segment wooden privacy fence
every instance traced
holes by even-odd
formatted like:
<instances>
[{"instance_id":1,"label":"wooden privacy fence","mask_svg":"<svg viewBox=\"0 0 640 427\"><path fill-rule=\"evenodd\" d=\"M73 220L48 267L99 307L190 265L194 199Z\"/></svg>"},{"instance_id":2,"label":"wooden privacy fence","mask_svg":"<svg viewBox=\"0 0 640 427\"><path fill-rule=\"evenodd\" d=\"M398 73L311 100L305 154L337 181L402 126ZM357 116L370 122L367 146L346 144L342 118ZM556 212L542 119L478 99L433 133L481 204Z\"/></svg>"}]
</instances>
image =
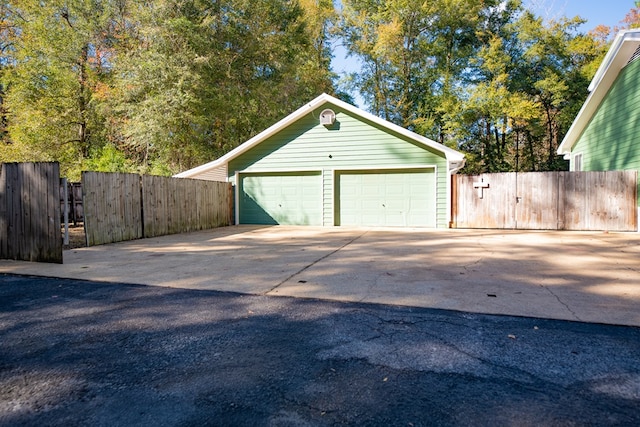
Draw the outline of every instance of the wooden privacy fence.
<instances>
[{"instance_id":1,"label":"wooden privacy fence","mask_svg":"<svg viewBox=\"0 0 640 427\"><path fill-rule=\"evenodd\" d=\"M61 179L60 186L60 190L61 218L64 218L65 206L68 214L68 220L76 225L83 220L83 214L82 185L78 182L69 182L65 179Z\"/></svg>"},{"instance_id":2,"label":"wooden privacy fence","mask_svg":"<svg viewBox=\"0 0 640 427\"><path fill-rule=\"evenodd\" d=\"M144 237L150 237L225 226L230 224L229 197L231 184L223 182L153 176L142 176L142 193Z\"/></svg>"},{"instance_id":3,"label":"wooden privacy fence","mask_svg":"<svg viewBox=\"0 0 640 427\"><path fill-rule=\"evenodd\" d=\"M82 172L84 223L87 246L92 246L96 245L142 238L142 206L141 199L140 178L139 174L116 173Z\"/></svg>"},{"instance_id":4,"label":"wooden privacy fence","mask_svg":"<svg viewBox=\"0 0 640 427\"><path fill-rule=\"evenodd\" d=\"M11 259L27 261L62 263L63 251L61 233L59 192L59 163L6 163L0 165L0 259Z\"/></svg>"},{"instance_id":5,"label":"wooden privacy fence","mask_svg":"<svg viewBox=\"0 0 640 427\"><path fill-rule=\"evenodd\" d=\"M230 224L230 183L221 182L119 173L83 172L82 178L85 232L88 246L149 237L213 228Z\"/></svg>"},{"instance_id":6,"label":"wooden privacy fence","mask_svg":"<svg viewBox=\"0 0 640 427\"><path fill-rule=\"evenodd\" d=\"M608 171L604 172L555 172L501 173L472 176L453 175L452 224L453 228L482 228L517 229L636 231L638 226L637 211L637 171Z\"/></svg>"}]
</instances>

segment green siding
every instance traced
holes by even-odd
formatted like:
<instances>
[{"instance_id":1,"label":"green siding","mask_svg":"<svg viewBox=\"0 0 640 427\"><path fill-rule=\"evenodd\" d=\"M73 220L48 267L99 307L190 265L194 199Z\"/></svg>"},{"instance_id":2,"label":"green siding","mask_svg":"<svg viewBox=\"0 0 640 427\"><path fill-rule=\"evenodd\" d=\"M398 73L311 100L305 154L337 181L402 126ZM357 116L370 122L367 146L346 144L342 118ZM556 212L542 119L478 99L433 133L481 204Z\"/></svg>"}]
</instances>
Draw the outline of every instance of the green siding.
<instances>
[{"instance_id":1,"label":"green siding","mask_svg":"<svg viewBox=\"0 0 640 427\"><path fill-rule=\"evenodd\" d=\"M587 171L630 170L634 169L640 171L640 78L640 60L636 60L623 68L609 92L604 99L588 125L572 149L572 156L576 154L582 154L582 170ZM640 185L638 189L640 195Z\"/></svg>"},{"instance_id":2,"label":"green siding","mask_svg":"<svg viewBox=\"0 0 640 427\"><path fill-rule=\"evenodd\" d=\"M328 226L334 225L333 196L333 176L331 170L323 170L323 220L323 225Z\"/></svg>"},{"instance_id":3,"label":"green siding","mask_svg":"<svg viewBox=\"0 0 640 427\"><path fill-rule=\"evenodd\" d=\"M331 226L334 222L334 213L331 209L334 195L333 171L355 169L384 169L404 167L416 167L435 166L437 171L436 184L437 196L436 217L437 227L448 227L447 208L447 162L443 153L416 143L375 124L361 119L330 104L325 104L306 116L229 162L228 172L232 180L236 171L283 171L300 169L323 170L323 224ZM336 123L328 128L319 124L319 112L326 108L332 108L336 113Z\"/></svg>"}]
</instances>

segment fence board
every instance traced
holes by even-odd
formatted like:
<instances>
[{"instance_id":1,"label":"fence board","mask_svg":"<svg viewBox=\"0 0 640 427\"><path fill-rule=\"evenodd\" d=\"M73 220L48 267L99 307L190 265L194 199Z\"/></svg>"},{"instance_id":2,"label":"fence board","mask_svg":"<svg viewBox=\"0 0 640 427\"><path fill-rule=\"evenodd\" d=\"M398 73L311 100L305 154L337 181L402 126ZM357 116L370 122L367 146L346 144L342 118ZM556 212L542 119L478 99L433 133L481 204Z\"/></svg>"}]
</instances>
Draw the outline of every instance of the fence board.
<instances>
[{"instance_id":1,"label":"fence board","mask_svg":"<svg viewBox=\"0 0 640 427\"><path fill-rule=\"evenodd\" d=\"M0 258L29 261L62 263L62 245L59 196L59 163L7 163L0 166Z\"/></svg>"},{"instance_id":2,"label":"fence board","mask_svg":"<svg viewBox=\"0 0 640 427\"><path fill-rule=\"evenodd\" d=\"M228 216L228 188L230 184L222 182L152 176L142 176L142 198L144 209L144 237L150 237L212 228L229 225Z\"/></svg>"},{"instance_id":3,"label":"fence board","mask_svg":"<svg viewBox=\"0 0 640 427\"><path fill-rule=\"evenodd\" d=\"M230 225L228 208L232 202L228 200L230 183L144 175L85 172L83 178L85 229L88 246L144 237L152 237Z\"/></svg>"},{"instance_id":4,"label":"fence board","mask_svg":"<svg viewBox=\"0 0 640 427\"><path fill-rule=\"evenodd\" d=\"M531 172L529 173L511 173L508 178L514 180L518 179L514 191L517 187L516 204L516 219L515 228L524 229L558 229L558 210L559 172L537 173Z\"/></svg>"},{"instance_id":5,"label":"fence board","mask_svg":"<svg viewBox=\"0 0 640 427\"><path fill-rule=\"evenodd\" d=\"M565 173L566 194L563 200L565 204L563 215L564 229L571 230L594 230L625 231L637 229L637 171L606 172L577 172Z\"/></svg>"},{"instance_id":6,"label":"fence board","mask_svg":"<svg viewBox=\"0 0 640 427\"><path fill-rule=\"evenodd\" d=\"M516 198L514 190L509 184L513 178L507 173L505 174L484 174L476 176L454 175L456 182L457 196L455 202L457 207L452 210L457 213L454 222L454 227L463 228L515 228L515 206Z\"/></svg>"},{"instance_id":7,"label":"fence board","mask_svg":"<svg viewBox=\"0 0 640 427\"><path fill-rule=\"evenodd\" d=\"M7 243L8 241L8 197L7 192L6 165L0 163L0 259L5 258L8 253Z\"/></svg>"},{"instance_id":8,"label":"fence board","mask_svg":"<svg viewBox=\"0 0 640 427\"><path fill-rule=\"evenodd\" d=\"M82 172L83 201L85 233L88 246L142 238L141 205L141 200L139 188L139 174L114 173Z\"/></svg>"},{"instance_id":9,"label":"fence board","mask_svg":"<svg viewBox=\"0 0 640 427\"><path fill-rule=\"evenodd\" d=\"M475 176L454 176L455 195L454 200L452 226L460 228L499 228L633 231L638 228L637 209L637 171L608 171L606 172L563 172L486 174Z\"/></svg>"}]
</instances>

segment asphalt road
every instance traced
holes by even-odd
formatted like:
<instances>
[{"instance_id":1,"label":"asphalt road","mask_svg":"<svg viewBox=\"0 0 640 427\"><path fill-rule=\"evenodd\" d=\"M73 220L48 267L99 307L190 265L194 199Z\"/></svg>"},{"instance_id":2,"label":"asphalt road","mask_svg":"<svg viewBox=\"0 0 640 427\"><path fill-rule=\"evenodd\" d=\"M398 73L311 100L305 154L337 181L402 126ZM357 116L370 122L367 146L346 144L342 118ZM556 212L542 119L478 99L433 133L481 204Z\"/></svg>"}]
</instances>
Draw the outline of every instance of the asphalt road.
<instances>
[{"instance_id":1,"label":"asphalt road","mask_svg":"<svg viewBox=\"0 0 640 427\"><path fill-rule=\"evenodd\" d=\"M429 309L249 295L70 280L0 275L0 426L32 425L37 426L174 426L207 425L296 426L353 425L438 426L640 425L640 328L505 316L498 316Z\"/></svg>"}]
</instances>

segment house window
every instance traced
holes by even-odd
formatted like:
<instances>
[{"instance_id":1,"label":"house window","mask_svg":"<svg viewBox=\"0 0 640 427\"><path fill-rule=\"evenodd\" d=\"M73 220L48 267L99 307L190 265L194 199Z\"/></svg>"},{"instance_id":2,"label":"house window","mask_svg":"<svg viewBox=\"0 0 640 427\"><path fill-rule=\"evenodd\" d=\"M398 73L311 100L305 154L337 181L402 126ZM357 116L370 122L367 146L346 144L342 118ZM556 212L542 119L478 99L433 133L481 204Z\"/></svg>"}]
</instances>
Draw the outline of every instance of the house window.
<instances>
[{"instance_id":1,"label":"house window","mask_svg":"<svg viewBox=\"0 0 640 427\"><path fill-rule=\"evenodd\" d=\"M573 171L582 171L582 153L574 155L573 160Z\"/></svg>"}]
</instances>

